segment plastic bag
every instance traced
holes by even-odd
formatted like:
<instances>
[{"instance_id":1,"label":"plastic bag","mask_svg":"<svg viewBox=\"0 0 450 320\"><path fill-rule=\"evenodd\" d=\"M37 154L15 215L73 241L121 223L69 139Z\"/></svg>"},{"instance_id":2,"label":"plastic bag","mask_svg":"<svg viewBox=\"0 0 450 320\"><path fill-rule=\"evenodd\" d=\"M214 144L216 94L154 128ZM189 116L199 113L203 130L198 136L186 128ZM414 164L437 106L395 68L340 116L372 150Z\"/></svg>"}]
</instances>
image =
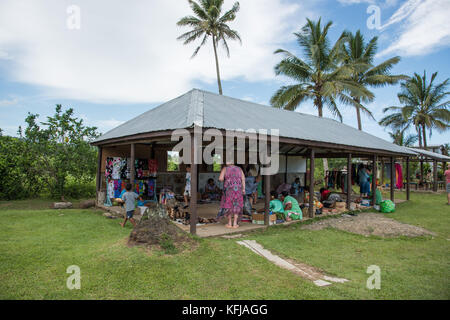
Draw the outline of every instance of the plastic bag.
<instances>
[{"instance_id":1,"label":"plastic bag","mask_svg":"<svg viewBox=\"0 0 450 320\"><path fill-rule=\"evenodd\" d=\"M383 213L390 213L395 211L395 204L390 200L385 200L380 203L380 211Z\"/></svg>"}]
</instances>

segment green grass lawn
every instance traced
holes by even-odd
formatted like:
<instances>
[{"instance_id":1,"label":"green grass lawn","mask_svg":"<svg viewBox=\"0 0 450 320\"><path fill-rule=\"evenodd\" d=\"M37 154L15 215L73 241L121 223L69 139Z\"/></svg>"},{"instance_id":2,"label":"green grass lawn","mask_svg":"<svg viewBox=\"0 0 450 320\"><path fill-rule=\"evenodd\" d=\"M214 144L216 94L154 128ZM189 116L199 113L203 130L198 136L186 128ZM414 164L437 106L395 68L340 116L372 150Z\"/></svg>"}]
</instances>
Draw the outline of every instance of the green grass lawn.
<instances>
[{"instance_id":1,"label":"green grass lawn","mask_svg":"<svg viewBox=\"0 0 450 320\"><path fill-rule=\"evenodd\" d=\"M105 219L100 211L75 209L67 210L50 210L45 201L0 202L0 299L450 299L450 293L450 240L450 208L445 205L447 195L413 194L411 202L400 205L395 213L387 215L402 222L423 227L436 233L437 237L405 238L386 239L375 237L366 237L332 229L318 231L300 230L300 224L272 227L267 230L247 234L244 239L254 239L275 253L321 268L329 274L347 278L350 282L319 288L310 282L276 266L230 239L217 238L200 240L196 249L175 255L165 255L159 251L147 251L140 248L130 248L125 245L131 227L121 229L117 220ZM81 290L69 290L66 286L66 267L77 264L81 269ZM381 269L381 290L370 290L366 289L367 269L371 265L378 265Z\"/></svg>"}]
</instances>

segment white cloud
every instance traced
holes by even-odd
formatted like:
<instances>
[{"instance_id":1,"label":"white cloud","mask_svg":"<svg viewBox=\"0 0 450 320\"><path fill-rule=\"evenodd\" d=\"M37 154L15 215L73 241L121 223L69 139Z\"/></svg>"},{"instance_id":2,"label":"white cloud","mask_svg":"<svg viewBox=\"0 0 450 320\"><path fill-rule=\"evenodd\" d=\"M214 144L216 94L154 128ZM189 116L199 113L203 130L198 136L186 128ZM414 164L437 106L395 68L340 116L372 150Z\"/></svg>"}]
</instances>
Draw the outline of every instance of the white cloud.
<instances>
[{"instance_id":1,"label":"white cloud","mask_svg":"<svg viewBox=\"0 0 450 320\"><path fill-rule=\"evenodd\" d=\"M18 102L19 101L18 98L14 98L12 99L6 99L0 100L0 106L7 106L16 105Z\"/></svg>"},{"instance_id":2,"label":"white cloud","mask_svg":"<svg viewBox=\"0 0 450 320\"><path fill-rule=\"evenodd\" d=\"M191 14L187 1L173 0L148 1L136 0L131 3L117 0L80 0L76 3L81 9L81 30L69 30L66 23L69 16L65 9L73 2L57 0L3 0L0 4L0 47L4 55L8 56L13 53L14 58L8 66L8 74L11 80L42 86L45 90L46 95L97 102L154 102L167 100L192 88L194 81L215 82L215 65L210 43L204 47L196 58L190 59L196 44L185 46L175 38L188 29L177 28L176 23L180 17ZM250 82L273 78L273 67L279 58L272 53L290 39L292 32L304 23L304 17L310 14L305 5L287 3L282 0L241 0L241 9L231 27L239 31L243 42L242 46L235 42L230 42L231 58L227 59L222 49L220 55L221 76L226 80L239 77ZM233 2L225 2L225 9L229 8Z\"/></svg>"},{"instance_id":3,"label":"white cloud","mask_svg":"<svg viewBox=\"0 0 450 320\"><path fill-rule=\"evenodd\" d=\"M409 16L423 1L424 0L408 0L391 16L388 22L381 27L381 29L384 29L393 24L400 22Z\"/></svg>"},{"instance_id":4,"label":"white cloud","mask_svg":"<svg viewBox=\"0 0 450 320\"><path fill-rule=\"evenodd\" d=\"M78 118L82 119L85 124L89 126L93 126L97 127L99 132L104 133L124 123L126 121L120 120L118 120L112 117L110 119L94 120L90 119L86 114L80 114Z\"/></svg>"},{"instance_id":5,"label":"white cloud","mask_svg":"<svg viewBox=\"0 0 450 320\"><path fill-rule=\"evenodd\" d=\"M423 55L432 52L438 48L450 45L450 21L448 17L450 16L450 1L446 0L434 0L422 1L410 0L391 17L392 23L405 19L406 15L409 15L401 29L400 35L393 41L389 47L381 52L379 56L395 53L407 56Z\"/></svg>"},{"instance_id":6,"label":"white cloud","mask_svg":"<svg viewBox=\"0 0 450 320\"><path fill-rule=\"evenodd\" d=\"M358 4L363 3L367 3L371 4L375 3L375 0L338 0L339 3L346 5Z\"/></svg>"},{"instance_id":7,"label":"white cloud","mask_svg":"<svg viewBox=\"0 0 450 320\"><path fill-rule=\"evenodd\" d=\"M117 120L113 118L112 118L108 120L99 120L94 122L93 125L97 127L100 132L106 132L124 123L126 121Z\"/></svg>"},{"instance_id":8,"label":"white cloud","mask_svg":"<svg viewBox=\"0 0 450 320\"><path fill-rule=\"evenodd\" d=\"M338 0L338 2L344 5L349 5L365 3L370 4L379 4L385 7L388 7L396 5L397 1L398 0L386 0L383 2L375 0Z\"/></svg>"}]
</instances>

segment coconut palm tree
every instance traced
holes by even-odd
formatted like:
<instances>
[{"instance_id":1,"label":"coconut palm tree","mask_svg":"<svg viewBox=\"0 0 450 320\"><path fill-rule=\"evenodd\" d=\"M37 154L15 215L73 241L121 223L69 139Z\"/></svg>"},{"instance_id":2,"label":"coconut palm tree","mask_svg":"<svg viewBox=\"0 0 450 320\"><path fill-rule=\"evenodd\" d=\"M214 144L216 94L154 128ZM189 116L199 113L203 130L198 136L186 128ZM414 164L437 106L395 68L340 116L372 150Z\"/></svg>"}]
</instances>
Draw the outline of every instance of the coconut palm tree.
<instances>
[{"instance_id":1,"label":"coconut palm tree","mask_svg":"<svg viewBox=\"0 0 450 320\"><path fill-rule=\"evenodd\" d=\"M401 84L401 90L398 96L399 102L404 106L393 106L383 109L385 113L391 111L392 113L381 119L380 124L386 126L397 127L403 123L409 126L414 126L419 136L419 146L427 148L427 129L431 138L433 128L441 132L448 130L450 121L450 101L443 101L450 93L446 91L448 85L449 79L437 84L433 84L437 76L437 72L433 73L428 83L425 70L423 76L416 73L411 79Z\"/></svg>"},{"instance_id":2,"label":"coconut palm tree","mask_svg":"<svg viewBox=\"0 0 450 320\"><path fill-rule=\"evenodd\" d=\"M201 0L198 2L191 0L188 1L195 16L186 16L180 19L177 23L178 26L187 26L193 29L183 34L176 39L183 40L185 45L190 43L198 39L202 38L201 42L194 52L191 58L195 57L198 53L201 47L205 45L209 37L211 37L214 51L219 94L223 95L220 75L217 47L220 42L225 48L228 58L230 54L227 39L242 41L237 31L231 29L227 24L235 19L236 15L240 7L239 2L235 2L232 8L222 15L223 0Z\"/></svg>"},{"instance_id":3,"label":"coconut palm tree","mask_svg":"<svg viewBox=\"0 0 450 320\"><path fill-rule=\"evenodd\" d=\"M340 37L332 48L327 34L333 22L329 22L322 27L320 18L317 22L307 19L307 23L300 32L294 33L298 43L304 54L305 59L301 59L288 51L281 49L276 50L274 54L281 54L285 57L275 66L275 75L283 75L293 80L295 84L283 86L272 96L271 101L272 106L289 110L295 110L304 100L313 100L314 105L317 109L319 117L323 117L323 108L325 107L342 122L342 116L336 104L336 99L345 104L352 104L364 108L361 104L356 101L351 97L373 99L373 93L351 79L351 67L342 64L342 53L345 37Z\"/></svg>"},{"instance_id":4,"label":"coconut palm tree","mask_svg":"<svg viewBox=\"0 0 450 320\"><path fill-rule=\"evenodd\" d=\"M405 135L406 133L406 129L408 128L405 128L401 129L397 129L393 132L389 132L390 137L392 138L393 142L394 143L400 146L411 147L419 140L418 135L414 134L409 134Z\"/></svg>"},{"instance_id":5,"label":"coconut palm tree","mask_svg":"<svg viewBox=\"0 0 450 320\"><path fill-rule=\"evenodd\" d=\"M402 80L406 80L409 78L404 75L391 75L390 71L394 65L400 61L400 57L397 56L389 59L375 66L373 63L377 50L377 37L373 37L367 44L359 29L355 34L344 30L343 37L346 39L343 51L344 53L344 63L352 67L352 80L365 87L382 87L388 85L392 85ZM362 131L361 112L365 113L366 115L375 120L371 111L365 107L361 105L361 98L357 96L352 96L356 110L358 129ZM362 102L368 102L367 98Z\"/></svg>"}]
</instances>

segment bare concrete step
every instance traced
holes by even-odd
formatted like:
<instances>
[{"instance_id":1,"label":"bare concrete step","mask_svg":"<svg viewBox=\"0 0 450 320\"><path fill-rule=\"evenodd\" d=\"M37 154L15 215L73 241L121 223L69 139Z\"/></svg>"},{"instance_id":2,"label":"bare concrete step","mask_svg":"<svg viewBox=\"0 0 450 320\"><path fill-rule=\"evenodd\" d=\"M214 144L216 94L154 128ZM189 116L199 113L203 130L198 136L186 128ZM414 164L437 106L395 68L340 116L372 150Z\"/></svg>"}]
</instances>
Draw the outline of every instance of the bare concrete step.
<instances>
[{"instance_id":1,"label":"bare concrete step","mask_svg":"<svg viewBox=\"0 0 450 320\"><path fill-rule=\"evenodd\" d=\"M240 241L237 241L238 244L247 247L255 253L265 258L281 268L288 270L295 273L308 280L313 281L314 284L321 287L324 286L328 286L332 284L332 282L343 283L348 281L347 279L332 277L326 275L321 272L315 268L302 263L302 264L291 262L284 259L272 253L254 240L244 240Z\"/></svg>"}]
</instances>

